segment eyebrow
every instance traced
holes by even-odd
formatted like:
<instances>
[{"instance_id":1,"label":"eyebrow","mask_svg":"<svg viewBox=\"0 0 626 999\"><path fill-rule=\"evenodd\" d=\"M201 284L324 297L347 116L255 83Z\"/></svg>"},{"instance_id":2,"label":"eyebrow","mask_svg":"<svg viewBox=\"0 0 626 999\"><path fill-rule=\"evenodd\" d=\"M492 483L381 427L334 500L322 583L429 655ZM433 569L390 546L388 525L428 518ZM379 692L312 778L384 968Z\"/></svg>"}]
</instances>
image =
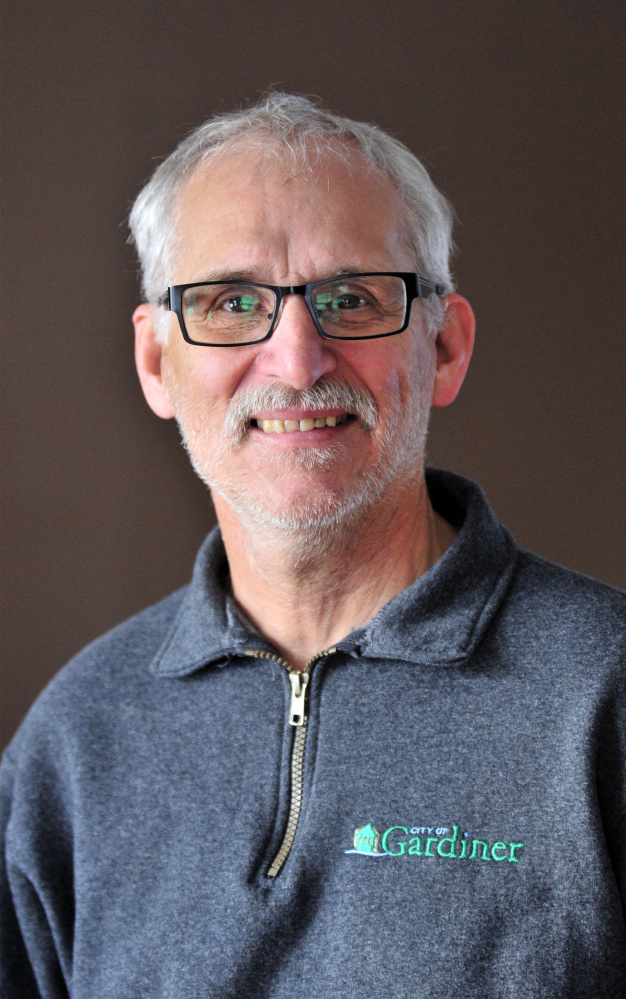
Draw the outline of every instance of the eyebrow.
<instances>
[{"instance_id":1,"label":"eyebrow","mask_svg":"<svg viewBox=\"0 0 626 999\"><path fill-rule=\"evenodd\" d=\"M252 282L272 285L273 282L263 279L255 267L247 269L238 269L234 270L218 269L202 273L197 279L195 283L205 282L209 283L214 282L226 283L239 282ZM356 264L347 264L335 269L318 280L332 279L338 276L374 272Z\"/></svg>"},{"instance_id":2,"label":"eyebrow","mask_svg":"<svg viewBox=\"0 0 626 999\"><path fill-rule=\"evenodd\" d=\"M216 281L228 283L235 281L254 281L259 280L253 269L228 270L224 269L217 269L205 272L199 275L196 281L201 282L212 282Z\"/></svg>"}]
</instances>

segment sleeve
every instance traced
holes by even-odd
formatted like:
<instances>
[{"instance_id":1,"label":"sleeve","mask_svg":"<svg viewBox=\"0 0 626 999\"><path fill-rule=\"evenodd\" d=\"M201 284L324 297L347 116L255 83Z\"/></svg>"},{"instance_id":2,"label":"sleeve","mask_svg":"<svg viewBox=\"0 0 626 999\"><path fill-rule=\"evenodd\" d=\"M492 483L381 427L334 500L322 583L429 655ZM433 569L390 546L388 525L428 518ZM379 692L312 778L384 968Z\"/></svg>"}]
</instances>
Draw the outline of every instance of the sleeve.
<instances>
[{"instance_id":1,"label":"sleeve","mask_svg":"<svg viewBox=\"0 0 626 999\"><path fill-rule=\"evenodd\" d=\"M70 995L67 984L67 962L63 962L59 950L59 935L50 911L50 898L27 872L30 865L19 860L20 834L20 819L24 817L23 810L16 806L16 791L15 768L6 755L0 769L0 996L4 999L67 999ZM25 835L25 846L28 853L29 840Z\"/></svg>"},{"instance_id":2,"label":"sleeve","mask_svg":"<svg viewBox=\"0 0 626 999\"><path fill-rule=\"evenodd\" d=\"M598 797L606 841L626 921L626 656L599 714L596 729L597 754L596 761L596 773Z\"/></svg>"}]
</instances>

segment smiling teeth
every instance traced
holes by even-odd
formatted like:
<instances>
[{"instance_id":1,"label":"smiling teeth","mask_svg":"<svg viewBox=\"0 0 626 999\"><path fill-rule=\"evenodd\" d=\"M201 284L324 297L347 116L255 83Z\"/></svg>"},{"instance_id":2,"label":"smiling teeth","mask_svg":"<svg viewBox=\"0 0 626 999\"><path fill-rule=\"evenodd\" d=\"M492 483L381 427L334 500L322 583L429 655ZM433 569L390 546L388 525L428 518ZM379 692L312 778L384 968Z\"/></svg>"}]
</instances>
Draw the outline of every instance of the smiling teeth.
<instances>
[{"instance_id":1,"label":"smiling teeth","mask_svg":"<svg viewBox=\"0 0 626 999\"><path fill-rule=\"evenodd\" d=\"M299 431L309 431L315 428L330 427L334 427L346 421L348 414L342 414L338 416L311 418L299 420L257 420L253 421L256 425L266 433L279 433Z\"/></svg>"}]
</instances>

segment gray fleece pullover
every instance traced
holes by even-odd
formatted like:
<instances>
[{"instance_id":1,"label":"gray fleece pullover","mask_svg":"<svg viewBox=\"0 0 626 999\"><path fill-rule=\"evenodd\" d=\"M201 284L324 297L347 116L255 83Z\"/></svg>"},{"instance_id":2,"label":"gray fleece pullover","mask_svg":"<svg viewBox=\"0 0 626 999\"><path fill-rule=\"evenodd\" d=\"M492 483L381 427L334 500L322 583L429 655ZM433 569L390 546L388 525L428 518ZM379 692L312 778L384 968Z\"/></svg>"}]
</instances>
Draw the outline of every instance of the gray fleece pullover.
<instances>
[{"instance_id":1,"label":"gray fleece pullover","mask_svg":"<svg viewBox=\"0 0 626 999\"><path fill-rule=\"evenodd\" d=\"M224 589L228 566L218 530L200 550L191 585L115 629L76 656L38 699L7 752L1 772L5 838L2 880L2 999L332 999L443 999L518 999L626 996L626 595L521 551L494 518L479 487L457 476L431 470L427 484L436 510L461 529L456 541L433 568L384 607L372 621L311 663L305 697L272 647L242 620Z\"/></svg>"}]
</instances>

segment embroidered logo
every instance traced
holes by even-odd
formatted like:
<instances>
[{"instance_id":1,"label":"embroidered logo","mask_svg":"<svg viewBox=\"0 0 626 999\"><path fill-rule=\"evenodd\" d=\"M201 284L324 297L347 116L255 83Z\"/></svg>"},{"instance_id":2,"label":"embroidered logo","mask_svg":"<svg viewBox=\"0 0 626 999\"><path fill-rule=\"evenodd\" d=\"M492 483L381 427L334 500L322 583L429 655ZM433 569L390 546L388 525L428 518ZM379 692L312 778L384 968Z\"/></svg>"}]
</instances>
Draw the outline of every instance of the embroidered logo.
<instances>
[{"instance_id":1,"label":"embroidered logo","mask_svg":"<svg viewBox=\"0 0 626 999\"><path fill-rule=\"evenodd\" d=\"M524 847L523 842L497 840L493 843L486 839L472 838L468 831L461 833L459 825L434 827L395 825L389 826L382 835L369 823L354 830L353 849L346 849L343 853L374 857L395 857L408 856L415 857L489 861L519 863L520 853Z\"/></svg>"},{"instance_id":2,"label":"embroidered logo","mask_svg":"<svg viewBox=\"0 0 626 999\"><path fill-rule=\"evenodd\" d=\"M356 829L353 838L353 849L344 851L347 853L356 853L368 855L381 856L386 855L379 852L380 834L370 823L364 826Z\"/></svg>"}]
</instances>

